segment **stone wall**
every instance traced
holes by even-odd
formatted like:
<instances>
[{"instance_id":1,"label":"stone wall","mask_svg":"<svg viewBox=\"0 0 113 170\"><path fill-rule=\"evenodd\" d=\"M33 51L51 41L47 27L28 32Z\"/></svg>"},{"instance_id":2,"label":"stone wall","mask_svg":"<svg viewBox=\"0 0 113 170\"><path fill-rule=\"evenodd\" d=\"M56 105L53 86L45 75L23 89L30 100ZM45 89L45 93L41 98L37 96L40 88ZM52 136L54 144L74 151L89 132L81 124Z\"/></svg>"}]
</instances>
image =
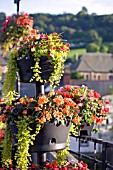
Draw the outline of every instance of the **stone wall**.
<instances>
[{"instance_id":1,"label":"stone wall","mask_svg":"<svg viewBox=\"0 0 113 170\"><path fill-rule=\"evenodd\" d=\"M110 86L113 87L113 81L112 80L106 81L86 81L70 79L70 80L69 84L72 85L83 85L83 84L88 86L89 88L93 89L101 94L102 96L110 94L109 86L110 88Z\"/></svg>"}]
</instances>

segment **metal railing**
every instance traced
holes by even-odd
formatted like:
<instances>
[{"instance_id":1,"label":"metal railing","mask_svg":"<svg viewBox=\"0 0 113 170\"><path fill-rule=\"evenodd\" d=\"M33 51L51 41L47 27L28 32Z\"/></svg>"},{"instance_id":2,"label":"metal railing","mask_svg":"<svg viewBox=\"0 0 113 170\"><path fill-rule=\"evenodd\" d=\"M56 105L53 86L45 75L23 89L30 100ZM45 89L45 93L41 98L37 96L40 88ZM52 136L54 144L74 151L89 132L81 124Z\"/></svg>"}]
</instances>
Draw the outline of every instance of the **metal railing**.
<instances>
[{"instance_id":1,"label":"metal railing","mask_svg":"<svg viewBox=\"0 0 113 170\"><path fill-rule=\"evenodd\" d=\"M77 152L75 151L70 150L70 153L76 155L76 156L79 161L82 157L83 158L87 160L91 160L89 161L93 162L93 168L91 169L96 170L97 170L97 165L100 165L101 169L99 167L99 170L113 170L113 142L109 142L104 140L95 138L88 136L75 136L77 137L72 136L72 137L76 138L77 144L78 144L77 148L78 146L78 150ZM93 142L93 153L91 153L89 152L88 154L83 152L83 150L81 153L81 141L83 142L84 140L84 143L89 142ZM98 159L97 156L98 153L101 153L101 159ZM97 149L97 145L101 147L99 147Z\"/></svg>"}]
</instances>

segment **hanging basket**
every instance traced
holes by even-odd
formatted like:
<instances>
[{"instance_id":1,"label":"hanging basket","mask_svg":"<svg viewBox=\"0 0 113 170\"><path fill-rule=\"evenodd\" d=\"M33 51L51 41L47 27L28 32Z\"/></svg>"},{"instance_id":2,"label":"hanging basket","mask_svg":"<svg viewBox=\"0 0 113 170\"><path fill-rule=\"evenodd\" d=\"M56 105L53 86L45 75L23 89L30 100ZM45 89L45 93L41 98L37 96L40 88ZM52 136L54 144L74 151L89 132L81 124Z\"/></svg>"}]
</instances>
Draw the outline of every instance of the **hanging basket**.
<instances>
[{"instance_id":1,"label":"hanging basket","mask_svg":"<svg viewBox=\"0 0 113 170\"><path fill-rule=\"evenodd\" d=\"M66 143L68 136L69 131L71 123L70 122L67 126L66 124L62 125L62 124L57 126L53 123L50 123L48 120L48 123L47 121L41 129L40 129L39 133L36 137L34 141L34 144L30 146L30 152L47 152L60 150L65 148L66 147ZM11 123L10 126L11 131L13 138L13 143L14 145L19 142L18 141L18 140L16 136L18 132L18 131L17 127L15 123ZM34 134L36 129L36 124L34 123L30 126L33 130L32 129L31 134Z\"/></svg>"},{"instance_id":2,"label":"hanging basket","mask_svg":"<svg viewBox=\"0 0 113 170\"><path fill-rule=\"evenodd\" d=\"M90 125L86 123L82 123L82 128L79 132L80 137L81 136L83 135L87 136L91 136L91 132L93 131L94 123L93 123Z\"/></svg>"},{"instance_id":3,"label":"hanging basket","mask_svg":"<svg viewBox=\"0 0 113 170\"><path fill-rule=\"evenodd\" d=\"M60 150L65 148L66 146L66 142L67 140L70 127L70 123L69 125L64 125L66 124L62 125L62 124L58 126L54 125L54 123L46 122L44 125L44 126L40 131L38 135L36 137L34 143L34 145L30 147L30 152L47 152ZM33 126L35 130L35 126L33 124Z\"/></svg>"},{"instance_id":4,"label":"hanging basket","mask_svg":"<svg viewBox=\"0 0 113 170\"><path fill-rule=\"evenodd\" d=\"M20 82L26 83L30 83L30 81L34 73L33 72L32 66L33 68L35 64L34 57L32 56L30 57L24 57L20 59L17 60L17 65L19 72ZM43 80L48 80L50 76L52 71L53 71L53 66L52 68L51 60L50 60L45 56L41 56L40 59L39 65L41 68L41 73L40 75ZM33 82L36 82L35 78Z\"/></svg>"}]
</instances>

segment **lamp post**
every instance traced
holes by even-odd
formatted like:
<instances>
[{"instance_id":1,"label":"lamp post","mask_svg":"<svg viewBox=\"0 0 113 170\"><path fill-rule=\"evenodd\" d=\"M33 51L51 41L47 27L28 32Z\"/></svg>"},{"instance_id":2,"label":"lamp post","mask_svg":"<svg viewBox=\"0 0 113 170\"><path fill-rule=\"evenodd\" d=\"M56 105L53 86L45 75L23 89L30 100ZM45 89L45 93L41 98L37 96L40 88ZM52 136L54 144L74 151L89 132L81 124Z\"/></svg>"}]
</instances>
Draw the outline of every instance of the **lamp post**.
<instances>
[{"instance_id":1,"label":"lamp post","mask_svg":"<svg viewBox=\"0 0 113 170\"><path fill-rule=\"evenodd\" d=\"M16 86L16 90L18 93L19 95L20 93L20 83L18 73L17 74L17 79ZM19 15L19 10L20 0L14 0L14 3L17 4L17 15Z\"/></svg>"},{"instance_id":2,"label":"lamp post","mask_svg":"<svg viewBox=\"0 0 113 170\"><path fill-rule=\"evenodd\" d=\"M32 162L34 164L38 164L42 166L45 166L46 161L47 157L47 156L46 152L33 152L32 154L31 152ZM43 94L45 93L44 88L44 84L42 84L38 82L36 84L36 95L39 95L40 93ZM16 90L20 96L20 82L18 72L17 74L17 79L16 86ZM19 10L20 0L14 0L14 3L17 4L17 15L19 15Z\"/></svg>"},{"instance_id":3,"label":"lamp post","mask_svg":"<svg viewBox=\"0 0 113 170\"><path fill-rule=\"evenodd\" d=\"M20 0L14 0L14 3L17 4L17 16L19 13L19 6Z\"/></svg>"}]
</instances>

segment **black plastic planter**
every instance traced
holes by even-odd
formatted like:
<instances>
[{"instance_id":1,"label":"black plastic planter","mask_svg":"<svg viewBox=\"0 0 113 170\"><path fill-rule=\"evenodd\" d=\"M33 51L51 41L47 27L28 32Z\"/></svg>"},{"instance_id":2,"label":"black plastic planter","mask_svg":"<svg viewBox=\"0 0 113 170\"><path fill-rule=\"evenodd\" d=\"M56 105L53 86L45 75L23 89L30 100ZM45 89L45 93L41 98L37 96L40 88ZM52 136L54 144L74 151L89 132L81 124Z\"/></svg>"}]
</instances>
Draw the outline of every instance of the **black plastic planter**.
<instances>
[{"instance_id":1,"label":"black plastic planter","mask_svg":"<svg viewBox=\"0 0 113 170\"><path fill-rule=\"evenodd\" d=\"M79 135L82 136L82 135L91 136L91 132L93 131L94 123L90 124L92 125L86 123L82 123L83 128L79 131Z\"/></svg>"},{"instance_id":2,"label":"black plastic planter","mask_svg":"<svg viewBox=\"0 0 113 170\"><path fill-rule=\"evenodd\" d=\"M17 62L17 66L19 70L19 71L20 82L26 83L30 83L30 81L33 75L33 71L32 66L33 68L35 64L34 57L32 56L30 57L24 57L20 59L18 57ZM53 71L53 66L52 68L51 60L50 60L45 56L41 56L40 59L39 65L41 68L41 73L40 75L43 80L48 80L49 76L50 76L52 71ZM35 79L34 82L36 82Z\"/></svg>"},{"instance_id":3,"label":"black plastic planter","mask_svg":"<svg viewBox=\"0 0 113 170\"><path fill-rule=\"evenodd\" d=\"M47 156L46 153L49 152L61 150L66 148L66 143L68 136L69 131L71 122L67 125L66 124L57 126L53 123L50 123L49 121L47 122L46 122L39 132L39 133L36 137L34 141L34 144L30 146L29 151L32 156L32 162L35 162L35 164L39 164L41 166L45 166L46 160L47 160ZM11 125L10 123L10 127L13 138L13 153L15 156L15 152L17 149L17 145L14 144L18 143L18 138L17 140L16 135L18 132L16 125L17 124L12 123ZM33 130L31 132L32 134L35 133L36 128L36 124L34 122L31 126L31 127ZM35 153L36 153L35 158L33 155ZM36 156L37 158L36 163L35 161L36 157L35 159ZM13 160L14 164L16 164L15 160L14 162Z\"/></svg>"},{"instance_id":4,"label":"black plastic planter","mask_svg":"<svg viewBox=\"0 0 113 170\"><path fill-rule=\"evenodd\" d=\"M30 152L47 152L60 150L65 148L66 146L66 141L68 137L68 133L70 128L70 124L68 125L62 125L62 124L58 126L54 125L53 123L47 122L46 124L45 122L43 129L42 127L39 133L36 137L35 142L34 140L34 145L30 147Z\"/></svg>"},{"instance_id":5,"label":"black plastic planter","mask_svg":"<svg viewBox=\"0 0 113 170\"><path fill-rule=\"evenodd\" d=\"M57 126L53 123L50 123L48 120L48 123L47 121L41 129L40 129L39 133L36 137L33 145L30 146L30 152L47 152L60 150L65 148L66 146L66 142L67 140L70 127L70 122L67 126L66 124ZM13 123L11 124L10 125L11 132L13 136L13 144L17 143L18 141L17 137L16 139L16 133L17 135L18 131L16 124ZM36 124L34 122L31 126L32 129L31 134L35 133L36 128Z\"/></svg>"}]
</instances>

